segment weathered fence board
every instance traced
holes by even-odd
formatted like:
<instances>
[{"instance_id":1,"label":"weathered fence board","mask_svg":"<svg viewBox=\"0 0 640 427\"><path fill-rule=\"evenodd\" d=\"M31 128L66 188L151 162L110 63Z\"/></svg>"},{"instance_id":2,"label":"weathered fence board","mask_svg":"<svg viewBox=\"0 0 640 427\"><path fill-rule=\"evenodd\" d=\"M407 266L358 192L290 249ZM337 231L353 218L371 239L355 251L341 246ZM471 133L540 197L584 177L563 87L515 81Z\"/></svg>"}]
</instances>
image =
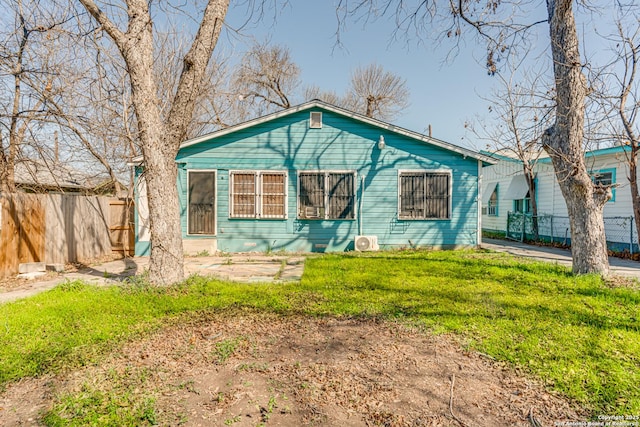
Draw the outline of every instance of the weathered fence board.
<instances>
[{"instance_id":1,"label":"weathered fence board","mask_svg":"<svg viewBox=\"0 0 640 427\"><path fill-rule=\"evenodd\" d=\"M19 220L18 226L19 232L19 237L18 258L20 263L38 262L43 261L45 245L44 235L45 227L45 212L40 199L31 195L26 195L20 200L16 201L15 206L15 210L16 216Z\"/></svg>"},{"instance_id":2,"label":"weathered fence board","mask_svg":"<svg viewBox=\"0 0 640 427\"><path fill-rule=\"evenodd\" d=\"M8 200L0 196L0 277L4 277L4 272L17 270L18 266L18 247L19 233L13 212Z\"/></svg>"},{"instance_id":3,"label":"weathered fence board","mask_svg":"<svg viewBox=\"0 0 640 427\"><path fill-rule=\"evenodd\" d=\"M122 253L123 255L132 256L134 253L135 240L134 231L134 204L129 200L111 200L109 203L109 226L112 250Z\"/></svg>"},{"instance_id":4,"label":"weathered fence board","mask_svg":"<svg viewBox=\"0 0 640 427\"><path fill-rule=\"evenodd\" d=\"M110 202L125 203L113 198L67 194L33 194L17 193L1 197L0 238L0 278L15 274L20 263L40 261L48 263L63 263L87 260L112 254L112 237L116 240L116 244L126 249L132 236L122 234L113 236L111 228L128 226L129 218L124 214L120 215L121 226L113 224ZM123 244L117 239L125 237L127 243Z\"/></svg>"},{"instance_id":5,"label":"weathered fence board","mask_svg":"<svg viewBox=\"0 0 640 427\"><path fill-rule=\"evenodd\" d=\"M2 205L1 212L2 217L0 223L0 277L4 277L6 272L12 274L18 271L19 263L37 262L43 260L45 253L45 245L44 236L45 224L44 209L39 198L34 195L22 194L17 197L1 197L0 201Z\"/></svg>"},{"instance_id":6,"label":"weathered fence board","mask_svg":"<svg viewBox=\"0 0 640 427\"><path fill-rule=\"evenodd\" d=\"M46 262L51 263L61 263L85 260L102 256L111 253L108 222L108 198L93 196L81 196L57 194L45 195L47 199Z\"/></svg>"}]
</instances>

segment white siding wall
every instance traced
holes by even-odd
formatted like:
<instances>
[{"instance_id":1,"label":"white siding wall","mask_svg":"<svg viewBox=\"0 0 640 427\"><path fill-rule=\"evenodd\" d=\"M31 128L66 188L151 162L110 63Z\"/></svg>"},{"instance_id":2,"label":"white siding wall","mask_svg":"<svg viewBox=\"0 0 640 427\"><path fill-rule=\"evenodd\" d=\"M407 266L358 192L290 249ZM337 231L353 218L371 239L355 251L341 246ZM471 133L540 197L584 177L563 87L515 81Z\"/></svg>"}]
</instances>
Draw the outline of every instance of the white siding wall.
<instances>
[{"instance_id":1,"label":"white siding wall","mask_svg":"<svg viewBox=\"0 0 640 427\"><path fill-rule=\"evenodd\" d=\"M595 156L587 156L586 163L588 171L615 170L615 198L606 204L604 210L604 217L632 217L633 213L628 176L628 167L624 153L612 153ZM498 182L498 216L491 216L484 214L482 218L483 229L506 231L507 213L513 209L513 201L504 198L513 175L522 174L522 166L518 163L507 161L501 161L494 165L488 166L483 169L483 176L484 188L489 183ZM550 162L543 162L536 165L537 189L536 199L538 204L538 213L542 215L546 214L564 217L568 216L566 205ZM486 208L490 194L483 194L482 207ZM624 242L628 241L628 237L624 236ZM616 241L622 239L617 237Z\"/></svg>"},{"instance_id":2,"label":"white siding wall","mask_svg":"<svg viewBox=\"0 0 640 427\"><path fill-rule=\"evenodd\" d=\"M611 200L605 205L604 214L605 217L618 216L632 216L632 206L630 190L630 186L628 178L628 165L623 153L599 156L592 158L587 158L587 168L594 171L606 169L615 169L615 178L617 186L615 189L615 198Z\"/></svg>"},{"instance_id":3,"label":"white siding wall","mask_svg":"<svg viewBox=\"0 0 640 427\"><path fill-rule=\"evenodd\" d=\"M494 165L488 166L483 169L483 190L491 183L497 183L498 197L498 216L491 216L483 212L482 221L483 229L490 230L497 230L502 231L506 230L507 220L507 213L513 209L513 201L505 198L506 193L513 176L524 173L522 167L519 163L507 161L500 161ZM483 194L482 208L484 212L489 198L491 194Z\"/></svg>"},{"instance_id":4,"label":"white siding wall","mask_svg":"<svg viewBox=\"0 0 640 427\"><path fill-rule=\"evenodd\" d=\"M628 167L624 159L624 154L609 154L586 159L586 164L589 171L609 170L615 170L615 179L617 186L615 190L615 199L611 200L605 205L604 214L605 217L619 216L632 216L632 207L628 176ZM547 163L538 165L538 193L539 213L543 213L552 214L558 216L567 216L567 209L560 189L550 164Z\"/></svg>"},{"instance_id":5,"label":"white siding wall","mask_svg":"<svg viewBox=\"0 0 640 427\"><path fill-rule=\"evenodd\" d=\"M552 215L567 216L567 211L566 204L562 195L551 164L547 163L540 163L536 165L536 178L537 186L536 197L538 212L539 215L549 214Z\"/></svg>"}]
</instances>

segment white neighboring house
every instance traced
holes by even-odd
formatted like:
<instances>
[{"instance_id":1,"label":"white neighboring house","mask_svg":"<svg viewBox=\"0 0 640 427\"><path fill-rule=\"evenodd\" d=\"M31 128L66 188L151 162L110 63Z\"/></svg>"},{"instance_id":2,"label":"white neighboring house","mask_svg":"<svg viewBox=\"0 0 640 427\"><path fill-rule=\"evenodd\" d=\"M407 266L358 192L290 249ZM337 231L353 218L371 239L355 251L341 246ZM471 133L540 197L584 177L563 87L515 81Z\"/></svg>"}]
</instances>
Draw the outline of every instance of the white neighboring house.
<instances>
[{"instance_id":1,"label":"white neighboring house","mask_svg":"<svg viewBox=\"0 0 640 427\"><path fill-rule=\"evenodd\" d=\"M569 243L570 238L567 208L559 186L549 157L544 153L537 161L535 167L536 195L530 195L526 182L521 161L501 154L482 152L495 158L498 163L483 167L483 177L482 226L484 231L506 232L508 212L530 213L530 200L532 196L536 198L539 218L539 233L542 238L553 238L557 241ZM637 253L637 233L634 223L627 162L625 152L629 151L628 147L618 146L586 152L585 159L588 170L595 182L616 185L612 190L612 198L604 207L605 229L610 249L621 251L627 249ZM553 220L546 218L552 216Z\"/></svg>"}]
</instances>

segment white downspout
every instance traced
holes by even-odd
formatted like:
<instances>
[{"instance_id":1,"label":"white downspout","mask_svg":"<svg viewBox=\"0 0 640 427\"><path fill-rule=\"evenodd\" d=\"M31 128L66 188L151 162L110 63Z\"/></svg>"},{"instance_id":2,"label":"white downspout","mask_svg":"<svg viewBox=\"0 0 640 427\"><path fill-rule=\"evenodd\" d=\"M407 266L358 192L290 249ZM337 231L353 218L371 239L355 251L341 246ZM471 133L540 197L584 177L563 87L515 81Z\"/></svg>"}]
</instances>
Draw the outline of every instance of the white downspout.
<instances>
[{"instance_id":1,"label":"white downspout","mask_svg":"<svg viewBox=\"0 0 640 427\"><path fill-rule=\"evenodd\" d=\"M361 196L359 206L359 235L363 235L362 231L363 229L363 215L362 217L363 204L365 188L364 186L365 182L365 177L361 175Z\"/></svg>"}]
</instances>

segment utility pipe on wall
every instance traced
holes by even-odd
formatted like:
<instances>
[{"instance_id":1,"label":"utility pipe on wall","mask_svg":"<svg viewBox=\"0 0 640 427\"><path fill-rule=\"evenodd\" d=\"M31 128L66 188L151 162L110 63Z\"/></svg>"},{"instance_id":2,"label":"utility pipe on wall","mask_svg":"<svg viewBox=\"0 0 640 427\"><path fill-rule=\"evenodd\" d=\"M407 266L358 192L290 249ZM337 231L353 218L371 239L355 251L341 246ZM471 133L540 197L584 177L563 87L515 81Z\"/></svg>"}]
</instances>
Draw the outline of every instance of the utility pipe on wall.
<instances>
[{"instance_id":1,"label":"utility pipe on wall","mask_svg":"<svg viewBox=\"0 0 640 427\"><path fill-rule=\"evenodd\" d=\"M359 206L359 235L363 235L362 231L363 229L363 220L362 213L364 196L365 188L364 186L365 182L365 177L361 175L361 194Z\"/></svg>"}]
</instances>

